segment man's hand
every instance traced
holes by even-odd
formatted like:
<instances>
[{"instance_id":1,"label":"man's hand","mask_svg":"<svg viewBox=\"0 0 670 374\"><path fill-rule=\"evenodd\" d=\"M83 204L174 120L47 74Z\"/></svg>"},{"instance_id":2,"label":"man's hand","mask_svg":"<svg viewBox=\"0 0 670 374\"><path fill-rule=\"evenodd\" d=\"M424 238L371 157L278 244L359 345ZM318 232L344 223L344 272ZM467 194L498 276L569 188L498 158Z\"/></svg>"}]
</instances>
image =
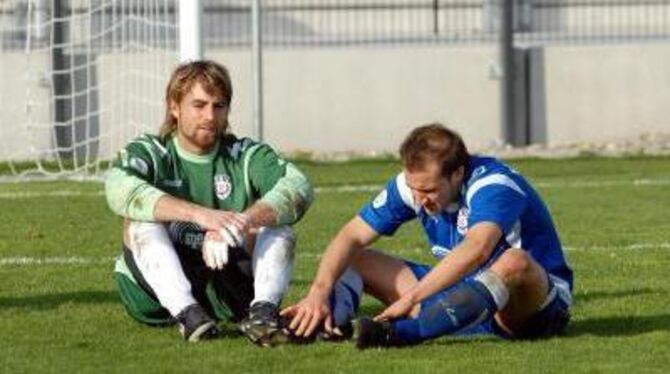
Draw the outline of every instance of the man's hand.
<instances>
[{"instance_id":1,"label":"man's hand","mask_svg":"<svg viewBox=\"0 0 670 374\"><path fill-rule=\"evenodd\" d=\"M399 299L388 307L374 318L375 321L389 321L403 317L409 315L413 308L415 304L410 297L404 296Z\"/></svg>"},{"instance_id":2,"label":"man's hand","mask_svg":"<svg viewBox=\"0 0 670 374\"><path fill-rule=\"evenodd\" d=\"M331 312L327 302L327 296L325 297L311 293L298 303L281 310L280 316L292 318L288 328L297 336L306 337L311 336L322 323L326 332L333 333L333 321Z\"/></svg>"},{"instance_id":3,"label":"man's hand","mask_svg":"<svg viewBox=\"0 0 670 374\"><path fill-rule=\"evenodd\" d=\"M244 243L244 237L250 230L250 219L246 214L228 211L215 210L201 207L194 215L194 222L198 224L203 230L217 232L226 243L231 247L241 247Z\"/></svg>"}]
</instances>

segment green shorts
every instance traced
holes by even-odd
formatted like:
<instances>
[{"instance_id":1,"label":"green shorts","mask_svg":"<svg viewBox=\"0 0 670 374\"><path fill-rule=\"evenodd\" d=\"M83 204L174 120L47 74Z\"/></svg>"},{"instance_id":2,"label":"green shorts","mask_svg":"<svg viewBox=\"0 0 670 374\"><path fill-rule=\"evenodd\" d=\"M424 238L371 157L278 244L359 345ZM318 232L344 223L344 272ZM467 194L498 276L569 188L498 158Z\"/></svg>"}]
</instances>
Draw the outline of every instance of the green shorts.
<instances>
[{"instance_id":1,"label":"green shorts","mask_svg":"<svg viewBox=\"0 0 670 374\"><path fill-rule=\"evenodd\" d=\"M212 271L206 267L199 253L191 250L178 251L183 270L191 284L193 296L212 316L220 320L225 320L236 322L247 316L248 307L253 298L253 280L249 256L242 249L234 249L230 252L228 265L222 271ZM160 305L153 291L144 278L137 267L129 249L124 246L121 255L117 258L114 271L114 276L123 305L130 316L139 322L154 326L163 326L175 323L174 319L166 309Z\"/></svg>"}]
</instances>

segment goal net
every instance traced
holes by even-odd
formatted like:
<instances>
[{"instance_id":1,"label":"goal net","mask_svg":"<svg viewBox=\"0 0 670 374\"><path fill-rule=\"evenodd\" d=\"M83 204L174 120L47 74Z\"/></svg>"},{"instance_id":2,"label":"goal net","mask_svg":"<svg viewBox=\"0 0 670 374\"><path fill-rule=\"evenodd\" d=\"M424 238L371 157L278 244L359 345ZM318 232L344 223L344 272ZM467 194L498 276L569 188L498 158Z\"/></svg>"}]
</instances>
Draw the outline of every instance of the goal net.
<instances>
[{"instance_id":1,"label":"goal net","mask_svg":"<svg viewBox=\"0 0 670 374\"><path fill-rule=\"evenodd\" d=\"M99 177L119 149L131 138L142 132L156 132L162 119L163 92L168 75L178 58L177 0L0 0L0 114L0 180L18 180L42 178L85 177Z\"/></svg>"}]
</instances>

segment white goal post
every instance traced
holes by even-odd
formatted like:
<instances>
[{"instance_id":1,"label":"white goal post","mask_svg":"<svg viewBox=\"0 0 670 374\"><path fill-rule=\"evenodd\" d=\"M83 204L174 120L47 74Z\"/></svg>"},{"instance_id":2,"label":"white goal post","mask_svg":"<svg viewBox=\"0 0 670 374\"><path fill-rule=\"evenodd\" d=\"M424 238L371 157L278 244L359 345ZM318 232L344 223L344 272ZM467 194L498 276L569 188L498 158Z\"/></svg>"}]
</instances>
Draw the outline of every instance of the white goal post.
<instances>
[{"instance_id":1,"label":"white goal post","mask_svg":"<svg viewBox=\"0 0 670 374\"><path fill-rule=\"evenodd\" d=\"M164 114L164 89L171 70L180 60L202 58L202 45L199 21L202 7L201 0L0 0L0 128L0 180L12 181L39 178L100 177L119 148L141 132L156 132ZM184 13L180 14L180 2L187 5ZM179 35L184 24L188 33ZM180 52L180 44L186 49Z\"/></svg>"}]
</instances>

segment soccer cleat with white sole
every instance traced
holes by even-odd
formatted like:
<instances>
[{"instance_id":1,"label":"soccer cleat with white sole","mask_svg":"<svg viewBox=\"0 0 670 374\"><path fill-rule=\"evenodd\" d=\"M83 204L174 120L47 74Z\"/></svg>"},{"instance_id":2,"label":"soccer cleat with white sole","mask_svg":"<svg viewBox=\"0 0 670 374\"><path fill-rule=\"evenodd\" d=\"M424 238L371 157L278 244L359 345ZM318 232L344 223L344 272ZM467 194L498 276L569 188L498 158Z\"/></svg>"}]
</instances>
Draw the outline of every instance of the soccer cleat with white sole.
<instances>
[{"instance_id":1,"label":"soccer cleat with white sole","mask_svg":"<svg viewBox=\"0 0 670 374\"><path fill-rule=\"evenodd\" d=\"M186 341L195 342L216 338L219 334L219 330L214 319L211 318L199 304L192 304L183 309L175 318L177 322L177 326L181 334Z\"/></svg>"},{"instance_id":2,"label":"soccer cleat with white sole","mask_svg":"<svg viewBox=\"0 0 670 374\"><path fill-rule=\"evenodd\" d=\"M284 328L278 313L278 307L272 303L260 301L253 304L250 308L248 317L241 321L239 326L241 331L248 337L251 342L263 347L272 347L281 344L289 343L289 337Z\"/></svg>"}]
</instances>

